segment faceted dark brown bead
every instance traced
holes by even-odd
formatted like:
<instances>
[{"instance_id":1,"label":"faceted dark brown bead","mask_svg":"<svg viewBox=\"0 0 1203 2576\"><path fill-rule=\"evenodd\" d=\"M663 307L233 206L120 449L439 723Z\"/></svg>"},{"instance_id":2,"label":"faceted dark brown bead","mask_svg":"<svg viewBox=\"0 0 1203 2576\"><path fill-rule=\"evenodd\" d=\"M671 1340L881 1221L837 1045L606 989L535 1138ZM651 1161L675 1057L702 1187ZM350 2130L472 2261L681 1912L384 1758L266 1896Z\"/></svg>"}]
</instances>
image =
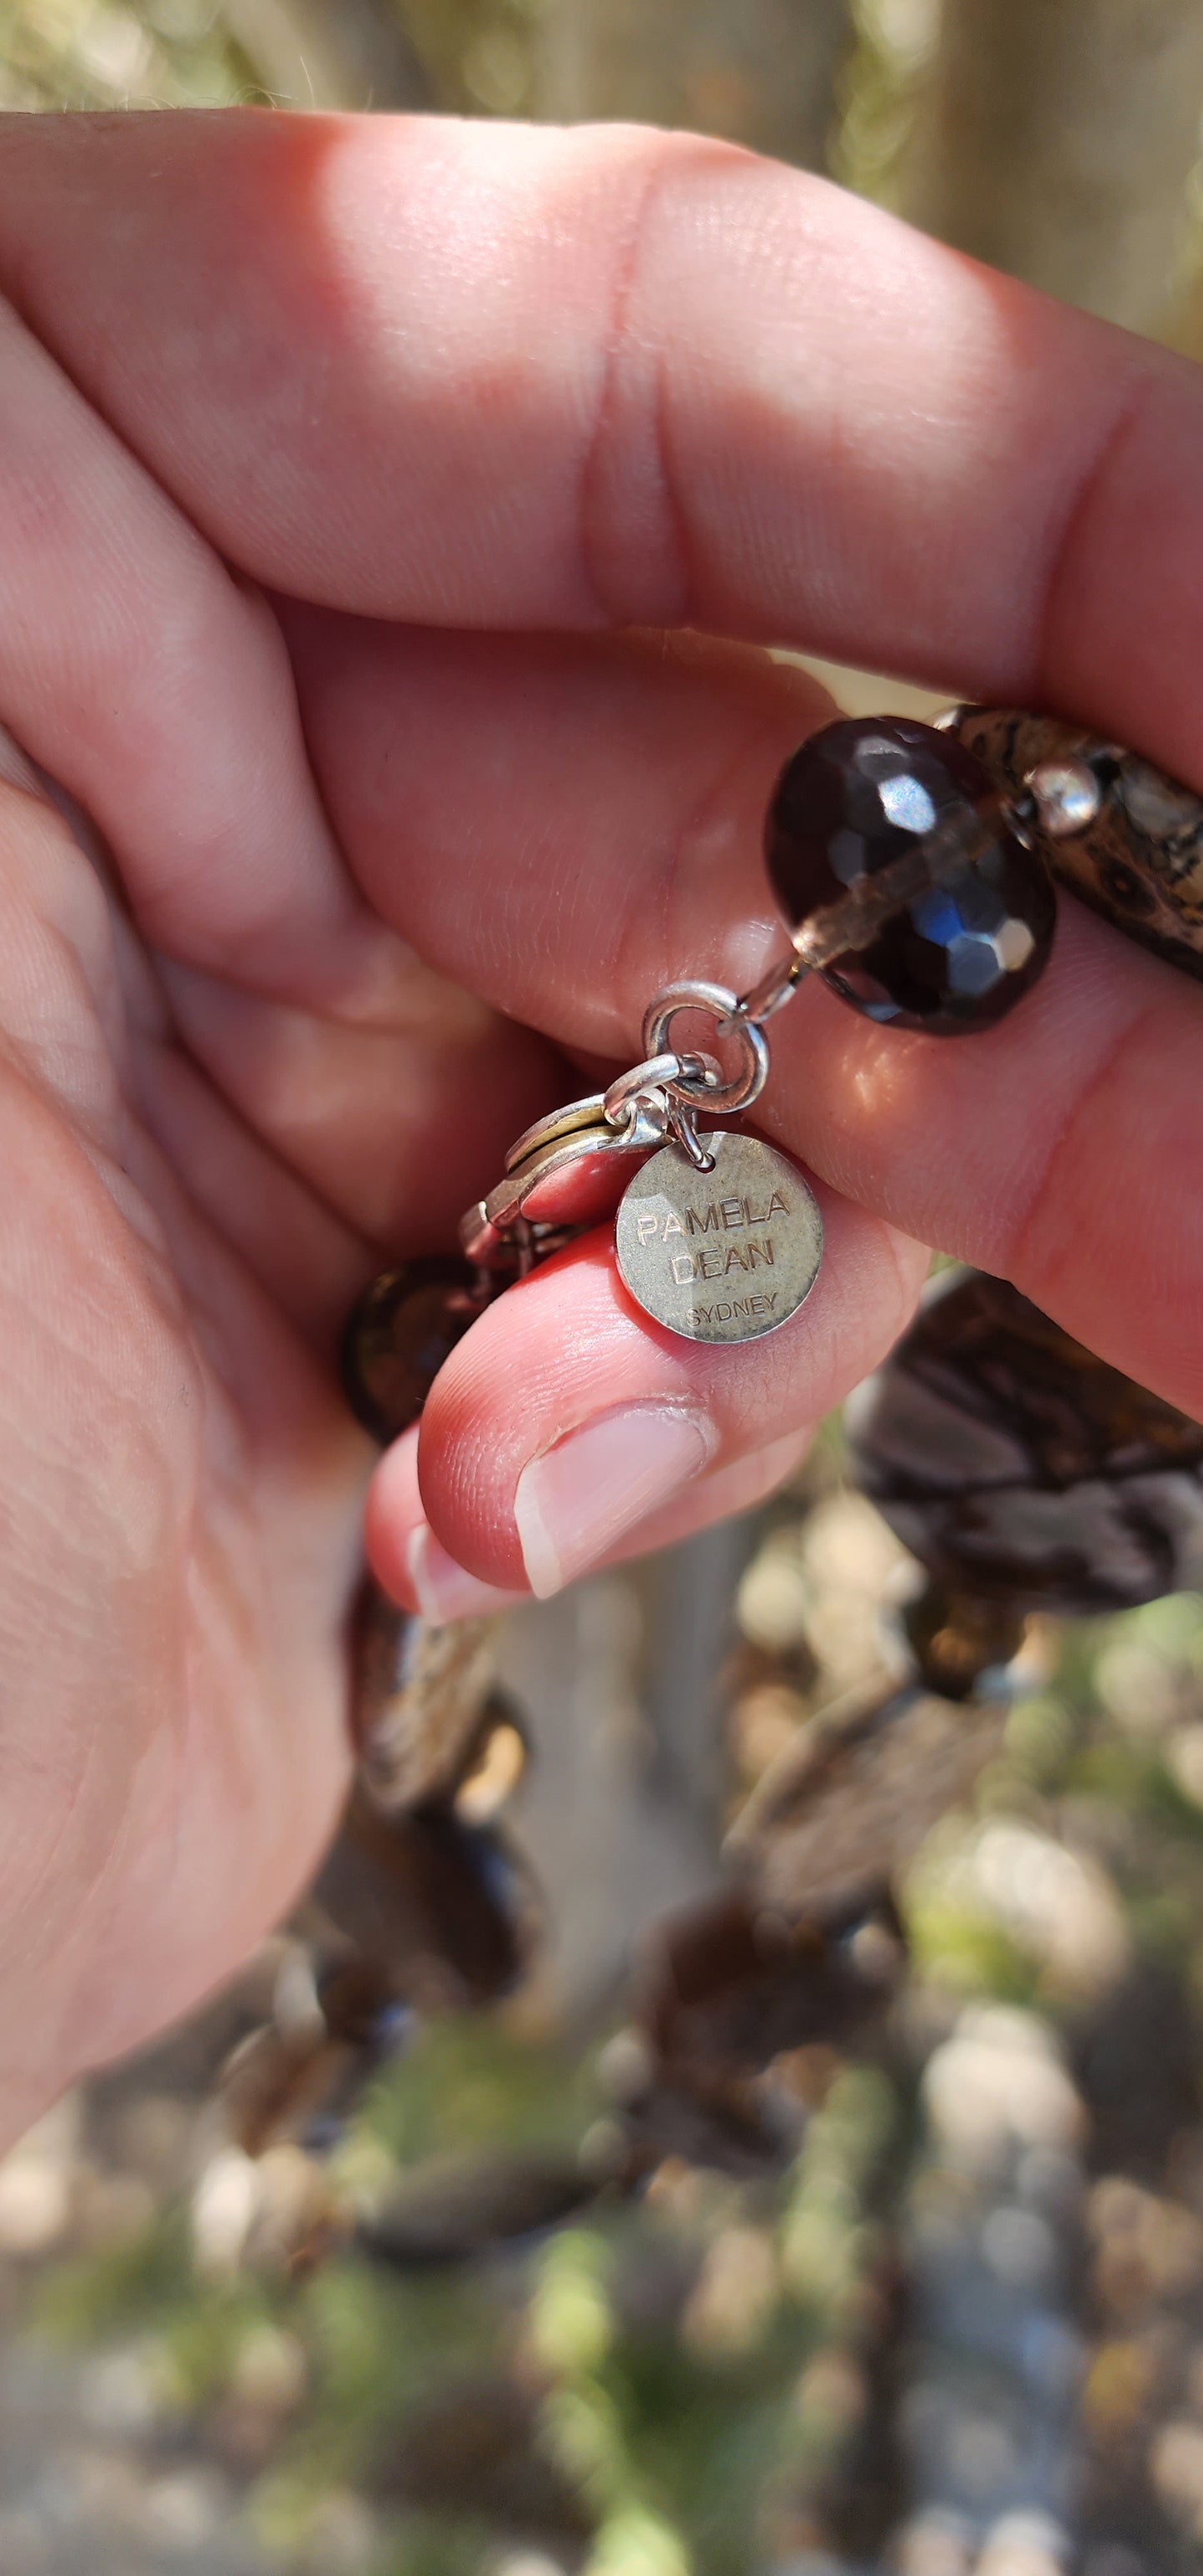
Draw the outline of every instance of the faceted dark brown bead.
<instances>
[{"instance_id":1,"label":"faceted dark brown bead","mask_svg":"<svg viewBox=\"0 0 1203 2576\"><path fill-rule=\"evenodd\" d=\"M462 1258L437 1256L418 1259L379 1276L355 1303L344 1330L340 1358L342 1381L349 1405L362 1425L383 1444L392 1441L418 1417L440 1366L490 1298L475 1269Z\"/></svg>"},{"instance_id":2,"label":"faceted dark brown bead","mask_svg":"<svg viewBox=\"0 0 1203 2576\"><path fill-rule=\"evenodd\" d=\"M957 739L908 718L838 720L812 737L791 759L778 782L766 822L766 855L771 881L789 923L796 930L816 911L837 903L856 885L909 853L938 827L960 817L970 824L993 793L987 773ZM1045 865L999 824L987 852L905 904L861 949L842 956L824 971L830 987L870 1019L934 1034L956 1034L986 1028L1002 1017L1036 980L1048 959L1055 923L1055 897Z\"/></svg>"},{"instance_id":3,"label":"faceted dark brown bead","mask_svg":"<svg viewBox=\"0 0 1203 2576\"><path fill-rule=\"evenodd\" d=\"M1087 1351L1005 1282L971 1272L943 1279L887 1363L849 1403L847 1420L859 1482L913 1553L949 1591L1012 1605L1081 1614L1122 1609L1198 1583L1203 1575L1203 1428Z\"/></svg>"}]
</instances>

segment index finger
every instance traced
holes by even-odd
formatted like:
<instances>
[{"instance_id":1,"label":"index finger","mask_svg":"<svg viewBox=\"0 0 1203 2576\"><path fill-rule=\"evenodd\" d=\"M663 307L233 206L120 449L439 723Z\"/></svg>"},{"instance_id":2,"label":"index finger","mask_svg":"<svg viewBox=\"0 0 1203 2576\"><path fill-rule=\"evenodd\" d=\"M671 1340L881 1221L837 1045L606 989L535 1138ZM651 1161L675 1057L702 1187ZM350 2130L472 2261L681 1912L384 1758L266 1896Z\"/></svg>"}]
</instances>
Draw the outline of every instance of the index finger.
<instances>
[{"instance_id":1,"label":"index finger","mask_svg":"<svg viewBox=\"0 0 1203 2576\"><path fill-rule=\"evenodd\" d=\"M1001 699L1055 700L1186 772L1203 775L1194 671L1203 632L1201 451L1203 383L1190 365L980 269L817 180L693 138L614 128L538 131L436 121L202 116L10 120L0 218L0 278L92 399L232 562L265 582L308 599L411 622L504 626L693 625L805 647Z\"/></svg>"}]
</instances>

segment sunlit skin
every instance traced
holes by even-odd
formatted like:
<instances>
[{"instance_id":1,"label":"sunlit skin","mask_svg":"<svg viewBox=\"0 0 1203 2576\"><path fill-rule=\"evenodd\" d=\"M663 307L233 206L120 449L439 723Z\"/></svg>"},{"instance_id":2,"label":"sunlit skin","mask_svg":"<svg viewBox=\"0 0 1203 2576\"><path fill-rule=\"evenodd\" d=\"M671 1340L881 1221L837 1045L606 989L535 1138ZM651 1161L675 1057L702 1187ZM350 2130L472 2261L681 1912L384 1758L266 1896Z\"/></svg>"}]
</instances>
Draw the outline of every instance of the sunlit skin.
<instances>
[{"instance_id":1,"label":"sunlit skin","mask_svg":"<svg viewBox=\"0 0 1203 2576\"><path fill-rule=\"evenodd\" d=\"M813 684L762 649L787 643L988 699L1057 706L1203 784L1203 377L1184 363L998 280L819 183L713 144L613 128L574 132L247 116L10 121L0 189L0 717L10 736L0 787L0 1637L0 2057L9 2134L78 2071L136 2043L226 1975L304 1881L337 1810L349 1767L343 1622L363 1543L401 1596L419 1523L481 1584L523 1591L513 1494L522 1466L593 1415L634 1400L704 1410L718 1438L708 1471L625 1547L675 1536L762 1493L798 1458L810 1424L882 1355L909 1315L931 1242L1005 1273L1098 1350L1192 1412L1203 1406L1203 993L1066 901L1049 974L1003 1026L957 1043L873 1029L816 986L778 1022L764 1128L813 1170L829 1234L822 1281L795 1322L744 1353L672 1341L626 1301L601 1244L590 1240L484 1316L447 1365L421 1426L379 1465L335 1396L329 1356L346 1302L387 1257L445 1244L515 1133L599 1066L633 1061L644 1004L669 977L753 975L777 942L757 847L774 772L824 706Z\"/></svg>"}]
</instances>

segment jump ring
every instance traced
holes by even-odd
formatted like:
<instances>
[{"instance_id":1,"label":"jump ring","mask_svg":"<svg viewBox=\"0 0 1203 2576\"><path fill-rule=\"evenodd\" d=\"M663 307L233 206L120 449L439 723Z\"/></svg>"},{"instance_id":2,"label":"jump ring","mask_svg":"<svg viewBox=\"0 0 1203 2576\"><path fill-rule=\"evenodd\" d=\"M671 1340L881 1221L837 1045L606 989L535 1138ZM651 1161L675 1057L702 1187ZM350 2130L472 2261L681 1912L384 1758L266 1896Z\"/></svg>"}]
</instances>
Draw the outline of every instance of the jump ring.
<instances>
[{"instance_id":1,"label":"jump ring","mask_svg":"<svg viewBox=\"0 0 1203 2576\"><path fill-rule=\"evenodd\" d=\"M729 1026L729 1033L742 1057L741 1071L727 1084L700 1093L697 1087L678 1080L667 1079L662 1086L670 1097L718 1115L732 1115L756 1101L767 1080L770 1062L768 1042L759 1027L737 1018L738 997L726 988L704 981L686 980L666 988L650 1006L643 1023L642 1042L650 1058L666 1051L671 1022L683 1011L701 1011Z\"/></svg>"},{"instance_id":2,"label":"jump ring","mask_svg":"<svg viewBox=\"0 0 1203 2576\"><path fill-rule=\"evenodd\" d=\"M604 1115L611 1124L623 1124L633 1101L650 1091L667 1091L674 1083L688 1083L695 1087L689 1096L708 1096L720 1085L721 1069L714 1058L697 1053L680 1055L673 1051L661 1051L615 1079L604 1095Z\"/></svg>"}]
</instances>

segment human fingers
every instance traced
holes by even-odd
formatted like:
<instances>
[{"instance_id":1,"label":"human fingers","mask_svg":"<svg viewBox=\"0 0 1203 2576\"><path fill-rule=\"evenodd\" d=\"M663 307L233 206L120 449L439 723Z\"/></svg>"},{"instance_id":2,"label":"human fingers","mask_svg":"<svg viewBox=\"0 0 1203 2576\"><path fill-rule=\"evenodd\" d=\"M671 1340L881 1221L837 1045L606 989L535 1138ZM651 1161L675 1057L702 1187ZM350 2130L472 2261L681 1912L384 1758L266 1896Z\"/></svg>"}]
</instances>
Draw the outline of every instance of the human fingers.
<instances>
[{"instance_id":1,"label":"human fingers","mask_svg":"<svg viewBox=\"0 0 1203 2576\"><path fill-rule=\"evenodd\" d=\"M694 640L410 638L354 621L317 620L293 638L311 755L343 844L375 906L436 962L450 963L505 1011L537 1019L561 1042L636 1059L643 1008L665 982L690 972L741 985L782 945L760 853L763 810L781 760L824 711L811 682L748 649ZM773 1073L757 1121L841 1190L912 1235L1010 1277L1088 1346L1191 1412L1203 1412L1197 1285L1203 1270L1203 1118L1196 1075L1203 1025L1200 988L1063 898L1052 963L1018 1010L992 1030L956 1044L868 1024L814 981L772 1025Z\"/></svg>"},{"instance_id":2,"label":"human fingers","mask_svg":"<svg viewBox=\"0 0 1203 2576\"><path fill-rule=\"evenodd\" d=\"M437 1539L425 1513L418 1474L419 1428L417 1424L391 1447L377 1473L372 1509L375 1574L395 1598L437 1626L458 1618L487 1616L527 1598L525 1591L500 1589L466 1572ZM646 1520L631 1524L597 1562L603 1567L680 1541L719 1521L754 1508L770 1495L799 1467L812 1434L809 1425L775 1438L763 1448L701 1475L672 1501L653 1511Z\"/></svg>"},{"instance_id":3,"label":"human fingers","mask_svg":"<svg viewBox=\"0 0 1203 2576\"><path fill-rule=\"evenodd\" d=\"M777 1441L799 1444L807 1426L839 1400L889 1348L912 1311L927 1264L923 1250L828 1191L820 1190L828 1254L810 1297L793 1317L750 1349L696 1345L661 1330L635 1309L616 1276L604 1235L591 1234L489 1307L443 1365L422 1415L416 1468L423 1518L455 1565L495 1588L550 1594L590 1566L613 1557L627 1540L680 1534L713 1518L711 1479L732 1471L728 1493L756 1486L755 1458ZM369 1559L385 1586L405 1596L414 1581L412 1455L395 1468L386 1457L370 1493L365 1528Z\"/></svg>"},{"instance_id":4,"label":"human fingers","mask_svg":"<svg viewBox=\"0 0 1203 2576\"><path fill-rule=\"evenodd\" d=\"M1201 391L1196 371L977 270L819 184L704 145L629 134L522 135L479 128L208 119L161 128L149 119L88 131L42 119L11 128L0 257L37 327L159 479L241 564L298 589L404 614L521 621L686 614L927 670L1006 695L1053 694L1187 769L1198 752L1193 682L1203 601L1191 574ZM138 653L91 675L83 727L70 709L38 739L51 769L93 746L92 798L112 779L165 780L121 856L131 899L174 952L252 982L259 972L226 866L199 864L170 762L128 756L156 638L137 629ZM321 899L311 919L289 872L296 832L320 890L337 861L287 807L272 852L272 899L260 923L271 958L337 955ZM252 695L239 655L213 627L203 657ZM660 578L673 530L685 535L689 596ZM76 492L75 450L55 455L55 485ZM282 731L265 703L251 732L259 745ZM620 245L629 291L614 321ZM545 822L549 869L568 856ZM213 777L241 774L224 743ZM257 868L233 876L260 899ZM178 566L151 586L173 598ZM606 576L581 588L585 557Z\"/></svg>"},{"instance_id":5,"label":"human fingers","mask_svg":"<svg viewBox=\"0 0 1203 2576\"><path fill-rule=\"evenodd\" d=\"M373 1011L327 1011L261 998L219 978L159 961L175 1033L187 1043L190 1117L172 1121L172 1135L195 1187L204 1168L216 1189L215 1215L223 1194L237 1187L233 1162L220 1163L217 1129L236 1119L278 1168L366 1246L367 1273L387 1261L444 1248L455 1240L457 1219L497 1178L508 1143L576 1081L556 1050L414 959ZM257 1226L261 1211L247 1209L245 1190L233 1214ZM149 1111L161 1127L164 1109L155 1095ZM173 1098L183 1111L182 1078L177 1070Z\"/></svg>"},{"instance_id":6,"label":"human fingers","mask_svg":"<svg viewBox=\"0 0 1203 2576\"><path fill-rule=\"evenodd\" d=\"M242 978L269 991L367 1000L400 966L341 862L307 769L292 677L278 629L265 603L226 569L12 309L0 302L0 356L6 393L0 435L0 500L6 531L0 570L0 716L27 753L74 796L113 848L145 940L202 966L218 962L205 923L221 921L220 963L241 959Z\"/></svg>"},{"instance_id":7,"label":"human fingers","mask_svg":"<svg viewBox=\"0 0 1203 2576\"><path fill-rule=\"evenodd\" d=\"M140 2043L220 1978L291 1901L345 1794L348 1760L343 1622L355 1572L366 1447L311 1357L198 1213L129 1106L126 1028L107 897L60 815L0 744L0 1160L6 1215L0 1250L0 1475L6 1500L0 1606L5 1645L5 1793L0 1831L0 2135L4 2142L86 2066Z\"/></svg>"},{"instance_id":8,"label":"human fingers","mask_svg":"<svg viewBox=\"0 0 1203 2576\"><path fill-rule=\"evenodd\" d=\"M287 620L321 793L337 816L383 936L414 960L408 985L359 1018L267 1000L226 979L165 962L160 969L179 1032L225 1102L337 1211L392 1254L452 1243L458 1214L498 1178L505 1148L542 1110L590 1085L519 1021L554 1031L573 1052L631 1062L645 1000L690 955L754 971L770 933L758 845L765 778L831 703L808 676L747 648L659 638L530 639L458 637L290 613Z\"/></svg>"},{"instance_id":9,"label":"human fingers","mask_svg":"<svg viewBox=\"0 0 1203 2576\"><path fill-rule=\"evenodd\" d=\"M987 272L813 178L700 139L608 127L557 132L425 120L215 117L10 121L0 216L0 276L79 385L228 561L288 593L411 622L522 627L677 624L741 632L1008 698L1051 697L1184 769L1201 749L1194 683L1203 605L1194 570L1202 506L1197 469L1203 388L1189 364Z\"/></svg>"},{"instance_id":10,"label":"human fingers","mask_svg":"<svg viewBox=\"0 0 1203 2576\"><path fill-rule=\"evenodd\" d=\"M126 437L238 560L293 588L413 615L534 620L686 614L926 670L1002 695L1052 694L1186 770L1198 755L1192 681L1203 606L1191 575L1200 390L1195 371L990 278L813 184L706 148L635 136L515 137L452 129L239 126L174 129L170 181L147 186L154 138L111 135L85 162L67 129L14 138L22 166L0 223L29 311ZM1190 1403L1198 1396L1186 1288L1198 1265L1189 1216L1195 1136L1180 1095L1149 1121L1149 1078L1134 1079L1142 1004L1131 983L1081 1011L1044 1056L1037 1130L993 1208L961 1225L963 1167L947 1165L958 1242L1010 1245L1027 1284L1077 1326L1072 1260L1046 1261L1040 1212L1046 1148L1058 1120L1086 1181L1065 1204L1066 1229L1093 1242L1099 1275L1080 1308L1107 1354ZM1089 1138L1091 1087L1116 1049L1146 1190L1180 1153L1186 1225L1152 1224L1136 1269ZM913 1046L887 1036L862 1162L865 1188L893 1191L900 1167L873 1156L892 1142L882 1102L925 1097ZM132 901L204 903L203 870L177 871L165 832L151 873L129 866ZM230 226L255 213L256 246L231 306ZM1001 1033L977 1044L978 1079L1008 1074ZM1149 1357L1152 1277L1177 1310ZM132 265L147 317L128 335L118 325ZM224 893L185 935L222 945ZM1195 1024L1180 993L1166 1014L1192 1051ZM621 238L628 289L616 330L612 295ZM794 1028L820 1027L826 996L805 997ZM529 325L551 300L565 320L555 337ZM995 1142L988 1122L971 1140L977 1170ZM122 204L121 260L104 211Z\"/></svg>"},{"instance_id":11,"label":"human fingers","mask_svg":"<svg viewBox=\"0 0 1203 2576\"><path fill-rule=\"evenodd\" d=\"M413 1137L428 1138L432 1102L462 1148L456 1171L442 1158L447 1195L428 1190L430 1222L446 1228L514 1130L542 1105L543 1051L429 969L370 909L346 869L308 769L292 674L278 627L265 603L234 579L16 316L0 306L5 402L0 432L0 503L7 531L0 571L0 719L77 802L109 842L143 938L190 989L196 1021L221 1021L253 1126L351 1225L396 1249L412 1187ZM157 1082L145 1095L152 1115L163 1105Z\"/></svg>"}]
</instances>

